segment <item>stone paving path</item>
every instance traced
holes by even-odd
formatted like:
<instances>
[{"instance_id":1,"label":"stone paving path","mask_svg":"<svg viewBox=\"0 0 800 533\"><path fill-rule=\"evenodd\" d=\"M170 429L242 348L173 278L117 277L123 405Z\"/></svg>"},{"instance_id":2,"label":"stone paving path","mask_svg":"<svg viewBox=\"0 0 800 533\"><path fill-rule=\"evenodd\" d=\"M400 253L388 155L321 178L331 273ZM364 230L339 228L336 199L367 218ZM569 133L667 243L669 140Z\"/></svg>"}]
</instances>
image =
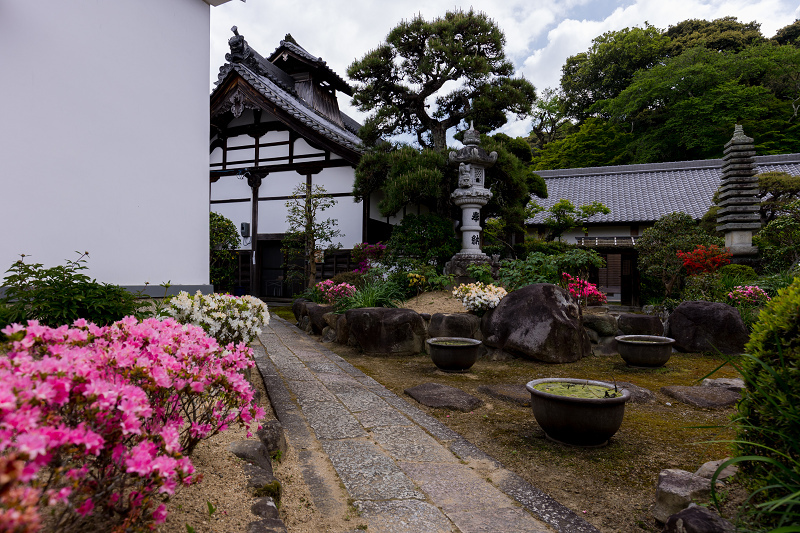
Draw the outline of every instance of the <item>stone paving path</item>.
<instances>
[{"instance_id":1,"label":"stone paving path","mask_svg":"<svg viewBox=\"0 0 800 533\"><path fill-rule=\"evenodd\" d=\"M593 526L501 465L455 432L398 396L286 321L274 316L259 337L261 345L255 348L256 361L278 419L285 428L288 440L298 453L304 478L311 491L315 506L323 513L346 513L348 500L358 509L370 532L393 533L475 532L516 533L530 532L599 533Z\"/></svg>"}]
</instances>

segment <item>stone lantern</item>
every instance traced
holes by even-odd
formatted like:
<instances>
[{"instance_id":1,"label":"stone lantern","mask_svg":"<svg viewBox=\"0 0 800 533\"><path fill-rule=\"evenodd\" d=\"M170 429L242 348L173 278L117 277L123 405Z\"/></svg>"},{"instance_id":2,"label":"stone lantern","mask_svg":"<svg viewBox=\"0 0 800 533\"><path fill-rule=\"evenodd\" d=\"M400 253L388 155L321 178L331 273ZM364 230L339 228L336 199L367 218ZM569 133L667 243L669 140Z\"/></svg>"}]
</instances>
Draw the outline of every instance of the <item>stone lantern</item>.
<instances>
[{"instance_id":1,"label":"stone lantern","mask_svg":"<svg viewBox=\"0 0 800 533\"><path fill-rule=\"evenodd\" d=\"M449 164L458 166L458 188L450 194L452 202L461 208L462 213L460 229L462 236L462 247L459 253L455 254L445 268L445 272L460 277L468 276L466 269L470 264L490 263L490 258L480 250L481 241L480 210L494 195L486 187L485 169L491 167L497 160L497 152L487 153L480 145L480 135L472 126L465 132L463 140L464 147L457 151L449 153Z\"/></svg>"}]
</instances>

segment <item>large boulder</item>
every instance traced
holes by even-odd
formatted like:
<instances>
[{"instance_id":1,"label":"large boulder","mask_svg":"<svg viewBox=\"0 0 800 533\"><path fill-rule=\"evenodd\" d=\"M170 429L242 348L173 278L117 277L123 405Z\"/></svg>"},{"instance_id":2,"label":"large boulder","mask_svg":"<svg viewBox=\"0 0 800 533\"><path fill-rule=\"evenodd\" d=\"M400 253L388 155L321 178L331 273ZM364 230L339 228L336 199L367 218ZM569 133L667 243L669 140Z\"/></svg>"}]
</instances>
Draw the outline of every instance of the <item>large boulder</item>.
<instances>
[{"instance_id":1,"label":"large boulder","mask_svg":"<svg viewBox=\"0 0 800 533\"><path fill-rule=\"evenodd\" d=\"M366 355L413 355L424 351L424 343L426 332L424 321L416 311L408 309L378 308L361 308L347 310L345 315L349 336L348 341L354 342Z\"/></svg>"},{"instance_id":2,"label":"large boulder","mask_svg":"<svg viewBox=\"0 0 800 533\"><path fill-rule=\"evenodd\" d=\"M691 504L687 508L669 517L661 533L734 533L736 529L734 525L709 509L695 504Z\"/></svg>"},{"instance_id":3,"label":"large boulder","mask_svg":"<svg viewBox=\"0 0 800 533\"><path fill-rule=\"evenodd\" d=\"M311 301L303 297L298 299L294 300L292 304L292 311L298 323L300 322L302 317L306 315L305 310L305 304Z\"/></svg>"},{"instance_id":4,"label":"large boulder","mask_svg":"<svg viewBox=\"0 0 800 533\"><path fill-rule=\"evenodd\" d=\"M597 314L592 314L584 313L582 319L584 327L594 331L601 337L614 336L617 332L617 319L612 315L607 313Z\"/></svg>"},{"instance_id":5,"label":"large boulder","mask_svg":"<svg viewBox=\"0 0 800 533\"><path fill-rule=\"evenodd\" d=\"M621 333L625 335L639 335L662 336L664 333L664 327L662 322L659 317L651 315L627 313L619 314L618 323L618 327Z\"/></svg>"},{"instance_id":6,"label":"large boulder","mask_svg":"<svg viewBox=\"0 0 800 533\"><path fill-rule=\"evenodd\" d=\"M551 284L533 284L514 291L504 297L495 309L484 315L481 326L484 337L484 344L523 358L551 363L563 363L574 362L591 353L591 343L581 323L581 310L579 304L566 290Z\"/></svg>"},{"instance_id":7,"label":"large boulder","mask_svg":"<svg viewBox=\"0 0 800 533\"><path fill-rule=\"evenodd\" d=\"M305 312L310 320L311 329L313 334L322 335L324 328L328 325L324 317L328 313L332 312L334 306L326 305L322 305L311 302L305 302Z\"/></svg>"},{"instance_id":8,"label":"large boulder","mask_svg":"<svg viewBox=\"0 0 800 533\"><path fill-rule=\"evenodd\" d=\"M430 323L428 327L428 338L441 337L460 337L473 338L478 340L482 340L480 325L480 319L475 315L464 313L435 313L430 318Z\"/></svg>"},{"instance_id":9,"label":"large boulder","mask_svg":"<svg viewBox=\"0 0 800 533\"><path fill-rule=\"evenodd\" d=\"M749 333L738 311L729 305L721 303L700 301L688 301L680 304L670 315L665 326L666 336L675 339L674 348L683 352L693 352L718 351L725 354L738 354L743 353L745 344L748 340Z\"/></svg>"}]
</instances>

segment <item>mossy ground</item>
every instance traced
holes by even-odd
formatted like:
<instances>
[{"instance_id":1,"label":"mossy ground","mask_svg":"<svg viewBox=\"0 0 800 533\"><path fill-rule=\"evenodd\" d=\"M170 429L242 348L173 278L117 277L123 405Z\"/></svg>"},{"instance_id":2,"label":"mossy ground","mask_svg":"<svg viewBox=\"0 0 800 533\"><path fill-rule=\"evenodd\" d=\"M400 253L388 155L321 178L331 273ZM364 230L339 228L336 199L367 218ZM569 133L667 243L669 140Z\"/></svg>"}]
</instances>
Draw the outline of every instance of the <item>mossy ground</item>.
<instances>
[{"instance_id":1,"label":"mossy ground","mask_svg":"<svg viewBox=\"0 0 800 533\"><path fill-rule=\"evenodd\" d=\"M534 485L582 516L605 533L659 532L661 528L650 515L658 474L662 469L677 468L693 472L705 462L724 458L732 454L726 441L735 436L729 419L735 411L733 407L717 410L698 409L678 402L660 393L661 387L672 385L699 385L701 380L725 361L722 357L706 354L674 354L664 367L654 369L628 368L619 356L588 356L575 363L556 365L518 359L503 361L479 360L468 373L456 374L438 371L426 354L407 357L367 357L348 347L332 343L325 345L394 392L441 421ZM477 390L480 385L525 384L535 378L564 377L612 382L626 381L654 391L656 399L653 403L628 403L621 428L606 447L586 449L561 445L548 440L534 418L530 408L493 398ZM404 393L404 389L428 382L450 385L482 399L485 404L469 413L428 408L417 403ZM713 378L740 377L734 368L728 364L713 374ZM729 517L742 491L735 487L730 492L730 502L724 511ZM295 321L289 310L286 320Z\"/></svg>"}]
</instances>

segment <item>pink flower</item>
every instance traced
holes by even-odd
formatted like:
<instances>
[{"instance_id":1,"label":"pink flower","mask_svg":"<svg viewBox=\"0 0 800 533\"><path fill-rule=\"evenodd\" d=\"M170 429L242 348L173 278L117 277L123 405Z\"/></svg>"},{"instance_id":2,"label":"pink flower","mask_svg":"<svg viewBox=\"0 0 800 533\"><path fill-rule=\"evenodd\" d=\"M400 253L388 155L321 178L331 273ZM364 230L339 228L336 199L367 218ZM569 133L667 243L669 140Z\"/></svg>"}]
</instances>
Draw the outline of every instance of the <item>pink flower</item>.
<instances>
[{"instance_id":1,"label":"pink flower","mask_svg":"<svg viewBox=\"0 0 800 533\"><path fill-rule=\"evenodd\" d=\"M75 511L79 514L84 517L91 514L94 508L94 503L90 497L83 502L83 504Z\"/></svg>"},{"instance_id":2,"label":"pink flower","mask_svg":"<svg viewBox=\"0 0 800 533\"><path fill-rule=\"evenodd\" d=\"M156 524L162 524L166 519L167 513L165 504L161 504L153 513L153 517Z\"/></svg>"}]
</instances>

